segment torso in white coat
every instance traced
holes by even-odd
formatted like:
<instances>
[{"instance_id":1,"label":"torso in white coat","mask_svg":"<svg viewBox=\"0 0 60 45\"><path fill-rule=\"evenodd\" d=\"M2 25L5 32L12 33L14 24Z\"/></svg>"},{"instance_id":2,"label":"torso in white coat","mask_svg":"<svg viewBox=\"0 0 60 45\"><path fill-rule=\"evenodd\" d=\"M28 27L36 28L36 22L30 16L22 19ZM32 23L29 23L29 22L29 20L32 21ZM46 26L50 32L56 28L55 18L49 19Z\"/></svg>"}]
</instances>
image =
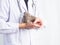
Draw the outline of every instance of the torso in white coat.
<instances>
[{"instance_id":1,"label":"torso in white coat","mask_svg":"<svg viewBox=\"0 0 60 45\"><path fill-rule=\"evenodd\" d=\"M21 5L20 6L20 7L22 11L21 13L18 5L17 0L1 0L0 7L1 5L0 10L0 26L1 24L0 29L0 33L3 34L4 45L38 45L36 44L38 39L37 36L38 38L38 30L36 29L19 29L18 27L18 23L22 23L21 22L23 15L24 12L27 11L27 10L24 0L19 0ZM33 8L32 2L33 4L32 0L29 0L28 3L28 12L33 15L35 16L35 11L34 13L35 10ZM37 16L38 16L38 15L37 14Z\"/></svg>"}]
</instances>

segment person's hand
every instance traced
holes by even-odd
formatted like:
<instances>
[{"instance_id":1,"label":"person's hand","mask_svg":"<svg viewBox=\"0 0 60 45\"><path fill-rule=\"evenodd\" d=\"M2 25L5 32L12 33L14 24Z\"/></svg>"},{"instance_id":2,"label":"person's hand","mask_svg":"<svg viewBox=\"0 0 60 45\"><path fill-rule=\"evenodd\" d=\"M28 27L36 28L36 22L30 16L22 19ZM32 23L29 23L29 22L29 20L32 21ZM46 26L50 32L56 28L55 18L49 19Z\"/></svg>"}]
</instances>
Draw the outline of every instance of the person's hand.
<instances>
[{"instance_id":1,"label":"person's hand","mask_svg":"<svg viewBox=\"0 0 60 45\"><path fill-rule=\"evenodd\" d=\"M34 24L32 23L21 23L20 25L19 23L19 28L24 29L29 29L34 28Z\"/></svg>"},{"instance_id":2,"label":"person's hand","mask_svg":"<svg viewBox=\"0 0 60 45\"><path fill-rule=\"evenodd\" d=\"M33 27L33 29L37 27L38 28L40 28L42 26L42 22L41 19L37 18L36 18L34 22L27 23L23 23L19 24L19 28L24 29L32 29Z\"/></svg>"},{"instance_id":3,"label":"person's hand","mask_svg":"<svg viewBox=\"0 0 60 45\"><path fill-rule=\"evenodd\" d=\"M35 27L40 28L42 26L42 22L41 19L37 18L36 18L34 22Z\"/></svg>"}]
</instances>

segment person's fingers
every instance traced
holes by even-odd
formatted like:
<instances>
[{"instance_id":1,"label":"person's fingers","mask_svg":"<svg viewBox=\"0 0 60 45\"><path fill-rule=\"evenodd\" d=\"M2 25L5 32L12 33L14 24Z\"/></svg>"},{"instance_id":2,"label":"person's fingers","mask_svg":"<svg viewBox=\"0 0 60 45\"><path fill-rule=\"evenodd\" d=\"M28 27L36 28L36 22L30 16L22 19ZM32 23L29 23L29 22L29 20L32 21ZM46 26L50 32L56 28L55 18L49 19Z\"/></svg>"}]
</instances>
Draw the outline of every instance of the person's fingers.
<instances>
[{"instance_id":1,"label":"person's fingers","mask_svg":"<svg viewBox=\"0 0 60 45\"><path fill-rule=\"evenodd\" d=\"M42 21L38 22L35 23L41 26L42 25Z\"/></svg>"},{"instance_id":2,"label":"person's fingers","mask_svg":"<svg viewBox=\"0 0 60 45\"><path fill-rule=\"evenodd\" d=\"M26 28L34 28L34 24L32 23L27 23Z\"/></svg>"},{"instance_id":3,"label":"person's fingers","mask_svg":"<svg viewBox=\"0 0 60 45\"><path fill-rule=\"evenodd\" d=\"M42 24L41 22L34 23L30 22L29 24L28 22L26 28L30 29L35 28L40 28Z\"/></svg>"},{"instance_id":4,"label":"person's fingers","mask_svg":"<svg viewBox=\"0 0 60 45\"><path fill-rule=\"evenodd\" d=\"M38 21L36 20L33 22L36 23Z\"/></svg>"},{"instance_id":5,"label":"person's fingers","mask_svg":"<svg viewBox=\"0 0 60 45\"><path fill-rule=\"evenodd\" d=\"M34 24L34 26L40 28L41 26L37 24Z\"/></svg>"}]
</instances>

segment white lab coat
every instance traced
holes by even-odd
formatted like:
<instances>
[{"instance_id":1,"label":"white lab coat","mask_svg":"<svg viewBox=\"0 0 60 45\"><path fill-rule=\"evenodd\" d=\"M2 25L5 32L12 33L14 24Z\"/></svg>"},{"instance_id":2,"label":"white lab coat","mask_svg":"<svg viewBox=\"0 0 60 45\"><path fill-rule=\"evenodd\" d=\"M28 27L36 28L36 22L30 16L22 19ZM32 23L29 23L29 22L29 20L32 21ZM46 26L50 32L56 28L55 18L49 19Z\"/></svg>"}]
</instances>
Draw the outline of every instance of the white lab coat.
<instances>
[{"instance_id":1,"label":"white lab coat","mask_svg":"<svg viewBox=\"0 0 60 45\"><path fill-rule=\"evenodd\" d=\"M24 12L27 11L26 6L23 0L20 0L20 4L22 4L20 6L23 12L21 13L18 6L17 0L0 0L0 34L3 34L3 40L4 40L3 44L6 45L37 45L36 42L38 41L36 41L38 38L37 39L38 35L37 37L38 33L38 30L34 29L28 29L30 30L26 29L19 29L18 27L18 23L22 23L21 22L23 15ZM29 0L28 5L28 9L29 13L35 16L34 13L34 9L32 8L33 4L32 6L32 0ZM38 15L37 14L37 16L38 16Z\"/></svg>"}]
</instances>

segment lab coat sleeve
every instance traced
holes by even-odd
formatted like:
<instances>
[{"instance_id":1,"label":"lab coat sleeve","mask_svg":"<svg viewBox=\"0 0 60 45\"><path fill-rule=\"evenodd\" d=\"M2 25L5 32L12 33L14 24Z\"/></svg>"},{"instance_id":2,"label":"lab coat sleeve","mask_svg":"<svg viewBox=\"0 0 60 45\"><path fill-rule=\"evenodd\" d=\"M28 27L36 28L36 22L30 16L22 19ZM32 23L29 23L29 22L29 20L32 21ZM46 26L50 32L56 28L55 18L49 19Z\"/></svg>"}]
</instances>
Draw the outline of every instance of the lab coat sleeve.
<instances>
[{"instance_id":1,"label":"lab coat sleeve","mask_svg":"<svg viewBox=\"0 0 60 45\"><path fill-rule=\"evenodd\" d=\"M7 21L9 17L9 7L10 9L9 4L9 0L0 0L0 33L10 33L17 32L19 28L18 25L18 23L14 23Z\"/></svg>"}]
</instances>

